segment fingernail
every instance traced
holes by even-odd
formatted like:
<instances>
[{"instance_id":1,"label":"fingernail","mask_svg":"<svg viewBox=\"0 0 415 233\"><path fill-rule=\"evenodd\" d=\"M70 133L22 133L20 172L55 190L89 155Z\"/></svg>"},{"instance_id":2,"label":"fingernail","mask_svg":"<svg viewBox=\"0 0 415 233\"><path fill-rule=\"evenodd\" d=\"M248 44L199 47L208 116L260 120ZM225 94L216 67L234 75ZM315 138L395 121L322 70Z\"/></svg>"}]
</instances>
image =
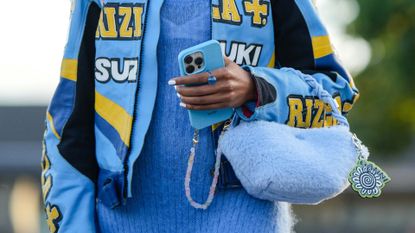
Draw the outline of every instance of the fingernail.
<instances>
[{"instance_id":1,"label":"fingernail","mask_svg":"<svg viewBox=\"0 0 415 233\"><path fill-rule=\"evenodd\" d=\"M175 94L180 98L181 98L181 95L178 93Z\"/></svg>"},{"instance_id":2,"label":"fingernail","mask_svg":"<svg viewBox=\"0 0 415 233\"><path fill-rule=\"evenodd\" d=\"M175 85L174 87L177 92L177 86Z\"/></svg>"},{"instance_id":3,"label":"fingernail","mask_svg":"<svg viewBox=\"0 0 415 233\"><path fill-rule=\"evenodd\" d=\"M182 102L181 101L179 105L182 107L186 107L186 104Z\"/></svg>"},{"instance_id":4,"label":"fingernail","mask_svg":"<svg viewBox=\"0 0 415 233\"><path fill-rule=\"evenodd\" d=\"M175 85L176 83L176 81L171 79L171 80L168 81L168 84L171 85Z\"/></svg>"}]
</instances>

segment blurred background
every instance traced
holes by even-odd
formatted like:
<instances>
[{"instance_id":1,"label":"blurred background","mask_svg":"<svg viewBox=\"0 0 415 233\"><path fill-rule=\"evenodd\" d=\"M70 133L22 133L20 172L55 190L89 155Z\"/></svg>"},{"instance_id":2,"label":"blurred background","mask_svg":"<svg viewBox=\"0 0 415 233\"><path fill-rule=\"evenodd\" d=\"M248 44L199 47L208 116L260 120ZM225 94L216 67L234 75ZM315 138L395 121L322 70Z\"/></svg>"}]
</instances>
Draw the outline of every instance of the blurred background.
<instances>
[{"instance_id":1,"label":"blurred background","mask_svg":"<svg viewBox=\"0 0 415 233\"><path fill-rule=\"evenodd\" d=\"M376 0L315 0L321 16L327 27L340 58L353 75L357 86L361 93L361 98L349 115L352 128L371 150L371 159L380 165L392 178L381 197L373 200L364 200L349 189L338 197L316 206L294 205L294 211L298 220L295 230L299 233L415 233L415 0L380 1ZM46 107L59 80L60 65L67 33L69 20L70 0L44 0L41 5L36 1L23 0L19 2L22 6L18 8L19 16L16 15L16 2L12 1L1 2L0 26L2 33L0 40L0 217L0 233L47 233L40 193L40 173L41 143Z\"/></svg>"}]
</instances>

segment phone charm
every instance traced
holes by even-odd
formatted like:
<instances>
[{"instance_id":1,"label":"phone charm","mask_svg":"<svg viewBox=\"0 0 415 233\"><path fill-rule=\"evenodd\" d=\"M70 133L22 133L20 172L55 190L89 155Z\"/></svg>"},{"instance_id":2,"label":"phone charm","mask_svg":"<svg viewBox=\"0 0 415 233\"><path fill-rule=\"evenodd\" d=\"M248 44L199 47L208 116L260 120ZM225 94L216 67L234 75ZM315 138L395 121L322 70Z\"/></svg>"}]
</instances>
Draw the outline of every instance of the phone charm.
<instances>
[{"instance_id":1,"label":"phone charm","mask_svg":"<svg viewBox=\"0 0 415 233\"><path fill-rule=\"evenodd\" d=\"M358 160L355 166L349 174L349 181L353 190L357 192L363 198L375 198L380 196L383 188L391 179L381 168L374 163L367 160L369 153L367 147L362 144L355 134L353 134L353 142L357 150L358 156Z\"/></svg>"}]
</instances>

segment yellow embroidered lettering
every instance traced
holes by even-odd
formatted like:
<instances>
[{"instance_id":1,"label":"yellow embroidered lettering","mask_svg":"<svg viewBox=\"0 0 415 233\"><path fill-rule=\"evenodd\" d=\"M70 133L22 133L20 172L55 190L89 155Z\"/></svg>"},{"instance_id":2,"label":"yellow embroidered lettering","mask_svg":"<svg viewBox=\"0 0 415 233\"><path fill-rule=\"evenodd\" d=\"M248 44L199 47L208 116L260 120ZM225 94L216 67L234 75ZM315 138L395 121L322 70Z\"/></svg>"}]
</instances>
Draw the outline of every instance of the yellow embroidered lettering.
<instances>
[{"instance_id":1,"label":"yellow embroidered lettering","mask_svg":"<svg viewBox=\"0 0 415 233\"><path fill-rule=\"evenodd\" d=\"M135 28L134 33L134 37L137 38L141 38L142 34L142 22L143 6L137 6L133 8L134 16L134 26Z\"/></svg>"},{"instance_id":2,"label":"yellow embroidered lettering","mask_svg":"<svg viewBox=\"0 0 415 233\"><path fill-rule=\"evenodd\" d=\"M313 109L313 99L309 98L306 98L305 101L307 111L306 114L305 123L305 127L308 128L311 126L311 121Z\"/></svg>"},{"instance_id":3,"label":"yellow embroidered lettering","mask_svg":"<svg viewBox=\"0 0 415 233\"><path fill-rule=\"evenodd\" d=\"M119 33L121 38L128 38L133 36L133 31L131 26L130 28L130 23L132 16L132 8L128 7L119 7L119 14L123 19L121 24Z\"/></svg>"},{"instance_id":4,"label":"yellow embroidered lettering","mask_svg":"<svg viewBox=\"0 0 415 233\"><path fill-rule=\"evenodd\" d=\"M324 107L324 103L323 101L319 99L315 99L314 101L314 105L315 113L312 122L311 127L314 128L318 128L323 127L324 121L324 114L325 116Z\"/></svg>"},{"instance_id":5,"label":"yellow embroidered lettering","mask_svg":"<svg viewBox=\"0 0 415 233\"><path fill-rule=\"evenodd\" d=\"M104 14L101 13L101 17L99 23L99 28L100 36L104 38L117 38L117 34L115 21L115 17L116 9L113 7L104 7ZM105 17L105 22L104 20Z\"/></svg>"},{"instance_id":6,"label":"yellow embroidered lettering","mask_svg":"<svg viewBox=\"0 0 415 233\"><path fill-rule=\"evenodd\" d=\"M51 233L55 233L58 232L59 228L59 222L61 219L62 218L61 213L58 207L53 205L47 204L46 209L45 208L47 219L47 223L49 230Z\"/></svg>"},{"instance_id":7,"label":"yellow embroidered lettering","mask_svg":"<svg viewBox=\"0 0 415 233\"><path fill-rule=\"evenodd\" d=\"M222 8L223 10L221 15L223 20L238 23L242 22L241 21L241 16L239 13L238 9L234 0L222 0Z\"/></svg>"},{"instance_id":8,"label":"yellow embroidered lettering","mask_svg":"<svg viewBox=\"0 0 415 233\"><path fill-rule=\"evenodd\" d=\"M253 26L258 27L262 27L266 25L267 24L267 20L269 9L269 2L268 2L261 0L244 0L243 4L244 8L245 14L248 15L252 16L251 23Z\"/></svg>"},{"instance_id":9,"label":"yellow embroidered lettering","mask_svg":"<svg viewBox=\"0 0 415 233\"><path fill-rule=\"evenodd\" d=\"M111 4L106 4L102 12L99 20L99 24L96 33L96 39L109 40L134 40L141 39L142 33L142 17L144 8L144 4L136 4L126 3L122 4L110 3Z\"/></svg>"},{"instance_id":10,"label":"yellow embroidered lettering","mask_svg":"<svg viewBox=\"0 0 415 233\"><path fill-rule=\"evenodd\" d=\"M303 128L305 127L305 123L303 119L304 119L303 114L303 103L301 97L290 97L288 98L289 110L289 118L288 125L295 127Z\"/></svg>"}]
</instances>

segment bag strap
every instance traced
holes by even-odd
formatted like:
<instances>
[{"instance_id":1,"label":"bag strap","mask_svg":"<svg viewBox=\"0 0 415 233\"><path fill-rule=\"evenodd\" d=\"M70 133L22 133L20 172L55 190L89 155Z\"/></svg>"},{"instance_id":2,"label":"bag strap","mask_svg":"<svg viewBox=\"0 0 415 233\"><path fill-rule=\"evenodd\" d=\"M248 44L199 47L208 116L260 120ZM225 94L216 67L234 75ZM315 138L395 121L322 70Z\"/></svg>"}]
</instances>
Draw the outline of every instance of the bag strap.
<instances>
[{"instance_id":1,"label":"bag strap","mask_svg":"<svg viewBox=\"0 0 415 233\"><path fill-rule=\"evenodd\" d=\"M313 94L316 96L331 107L332 111L332 116L338 121L338 125L342 125L348 127L349 129L349 124L346 118L341 114L339 110L338 111L339 106L338 104L330 94L323 88L321 84L317 82L315 78L308 74L305 74L299 71L292 68L287 68L286 67L279 69L282 71L287 71L295 73L297 75L303 79L313 90Z\"/></svg>"}]
</instances>

